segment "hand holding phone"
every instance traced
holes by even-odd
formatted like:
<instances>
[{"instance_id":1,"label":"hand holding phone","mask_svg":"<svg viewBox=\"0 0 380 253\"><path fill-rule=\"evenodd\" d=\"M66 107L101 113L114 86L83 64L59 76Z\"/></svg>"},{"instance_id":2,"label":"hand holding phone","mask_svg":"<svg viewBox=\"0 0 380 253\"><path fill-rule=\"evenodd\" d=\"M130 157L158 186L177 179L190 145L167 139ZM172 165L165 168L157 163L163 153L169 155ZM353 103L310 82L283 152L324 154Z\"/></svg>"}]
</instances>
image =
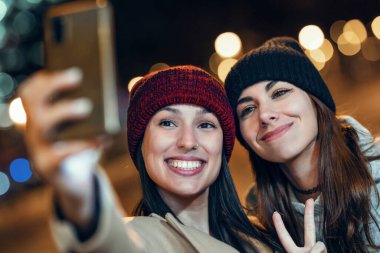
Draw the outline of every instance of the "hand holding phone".
<instances>
[{"instance_id":1,"label":"hand holding phone","mask_svg":"<svg viewBox=\"0 0 380 253\"><path fill-rule=\"evenodd\" d=\"M54 97L54 101L63 99L86 98L91 100L93 107L93 111L86 119L65 121L58 125L53 138L59 140L87 138L105 134L114 134L120 131L120 124L118 114L118 108L116 86L116 72L115 68L112 11L111 6L105 1L94 1L86 0L84 1L78 1L52 6L47 12L44 27L45 31L44 35L46 68L50 70L62 70L73 67L78 67L82 72L83 77L80 86L76 89L61 93Z\"/></svg>"}]
</instances>

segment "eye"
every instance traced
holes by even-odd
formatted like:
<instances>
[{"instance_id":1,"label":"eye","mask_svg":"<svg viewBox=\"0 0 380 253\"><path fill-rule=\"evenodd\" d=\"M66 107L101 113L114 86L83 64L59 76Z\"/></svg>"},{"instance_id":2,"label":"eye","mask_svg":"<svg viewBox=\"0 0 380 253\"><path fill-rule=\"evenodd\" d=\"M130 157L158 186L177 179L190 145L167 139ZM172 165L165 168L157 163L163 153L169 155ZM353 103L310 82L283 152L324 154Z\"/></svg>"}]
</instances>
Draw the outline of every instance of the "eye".
<instances>
[{"instance_id":1,"label":"eye","mask_svg":"<svg viewBox=\"0 0 380 253\"><path fill-rule=\"evenodd\" d=\"M241 111L239 115L240 118L244 118L246 116L250 113L254 111L255 111L256 107L257 106L251 105L247 105L249 106L244 107Z\"/></svg>"},{"instance_id":2,"label":"eye","mask_svg":"<svg viewBox=\"0 0 380 253\"><path fill-rule=\"evenodd\" d=\"M177 125L171 120L161 120L159 123L160 126L167 127L174 127Z\"/></svg>"},{"instance_id":3,"label":"eye","mask_svg":"<svg viewBox=\"0 0 380 253\"><path fill-rule=\"evenodd\" d=\"M274 99L282 96L288 93L289 92L290 92L294 89L290 89L284 88L283 89L279 89L274 91L271 97L273 98L271 99Z\"/></svg>"},{"instance_id":4,"label":"eye","mask_svg":"<svg viewBox=\"0 0 380 253\"><path fill-rule=\"evenodd\" d=\"M197 127L202 128L216 128L214 124L210 122L203 122Z\"/></svg>"}]
</instances>

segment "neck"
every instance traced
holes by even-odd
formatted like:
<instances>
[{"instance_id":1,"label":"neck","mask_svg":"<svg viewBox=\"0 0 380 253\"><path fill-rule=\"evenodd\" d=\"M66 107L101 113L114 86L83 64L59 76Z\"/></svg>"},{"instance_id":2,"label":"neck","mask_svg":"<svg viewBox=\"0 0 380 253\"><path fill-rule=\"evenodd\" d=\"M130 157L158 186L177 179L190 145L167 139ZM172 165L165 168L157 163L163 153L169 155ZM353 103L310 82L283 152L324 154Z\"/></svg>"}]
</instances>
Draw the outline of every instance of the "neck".
<instances>
[{"instance_id":1,"label":"neck","mask_svg":"<svg viewBox=\"0 0 380 253\"><path fill-rule=\"evenodd\" d=\"M190 226L209 234L208 204L208 199L209 191L207 188L203 193L192 196L181 196L169 193L159 188L159 192L165 202L179 219L184 225Z\"/></svg>"},{"instance_id":2,"label":"neck","mask_svg":"<svg viewBox=\"0 0 380 253\"><path fill-rule=\"evenodd\" d=\"M307 191L311 190L319 185L318 165L318 161L319 147L314 140L303 152L293 159L285 164L284 172L292 185L296 188L300 190ZM294 191L296 196L300 201L304 203L307 199L312 198L316 199L319 195L320 191L309 193L311 194L303 194L298 191Z\"/></svg>"}]
</instances>

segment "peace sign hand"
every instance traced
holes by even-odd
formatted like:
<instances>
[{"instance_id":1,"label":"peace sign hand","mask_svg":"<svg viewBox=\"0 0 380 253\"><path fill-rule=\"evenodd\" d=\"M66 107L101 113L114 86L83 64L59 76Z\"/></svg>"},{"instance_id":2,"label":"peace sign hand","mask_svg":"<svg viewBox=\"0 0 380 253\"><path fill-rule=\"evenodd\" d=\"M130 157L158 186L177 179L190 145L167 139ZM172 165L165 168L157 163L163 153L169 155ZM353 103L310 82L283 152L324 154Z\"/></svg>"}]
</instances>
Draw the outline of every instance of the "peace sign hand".
<instances>
[{"instance_id":1,"label":"peace sign hand","mask_svg":"<svg viewBox=\"0 0 380 253\"><path fill-rule=\"evenodd\" d=\"M304 240L305 244L304 247L299 247L296 245L286 229L281 217L278 212L274 212L272 218L276 230L280 240L285 250L289 253L328 253L324 243L320 241L316 242L316 236L314 218L314 199L308 199L305 204L304 227Z\"/></svg>"}]
</instances>

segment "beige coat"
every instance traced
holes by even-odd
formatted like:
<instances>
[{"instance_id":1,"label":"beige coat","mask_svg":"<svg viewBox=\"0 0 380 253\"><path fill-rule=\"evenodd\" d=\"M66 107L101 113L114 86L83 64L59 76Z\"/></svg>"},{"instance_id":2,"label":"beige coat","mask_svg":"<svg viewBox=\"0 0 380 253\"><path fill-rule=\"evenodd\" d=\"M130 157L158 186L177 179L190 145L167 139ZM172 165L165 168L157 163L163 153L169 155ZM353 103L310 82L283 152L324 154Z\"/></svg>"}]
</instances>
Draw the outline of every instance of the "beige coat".
<instances>
[{"instance_id":1,"label":"beige coat","mask_svg":"<svg viewBox=\"0 0 380 253\"><path fill-rule=\"evenodd\" d=\"M51 222L54 237L60 252L113 253L135 252L154 253L208 253L212 252L223 253L237 253L238 251L232 247L214 238L207 234L196 229L182 224L170 213L166 214L164 218L154 214L148 217L128 217L123 219L119 211L116 206L111 188L106 177L100 174L98 177L100 184L100 198L101 208L99 221L97 230L93 236L86 242L79 242L75 234L75 230L69 222L55 219ZM272 252L259 242L255 242L261 252Z\"/></svg>"}]
</instances>

